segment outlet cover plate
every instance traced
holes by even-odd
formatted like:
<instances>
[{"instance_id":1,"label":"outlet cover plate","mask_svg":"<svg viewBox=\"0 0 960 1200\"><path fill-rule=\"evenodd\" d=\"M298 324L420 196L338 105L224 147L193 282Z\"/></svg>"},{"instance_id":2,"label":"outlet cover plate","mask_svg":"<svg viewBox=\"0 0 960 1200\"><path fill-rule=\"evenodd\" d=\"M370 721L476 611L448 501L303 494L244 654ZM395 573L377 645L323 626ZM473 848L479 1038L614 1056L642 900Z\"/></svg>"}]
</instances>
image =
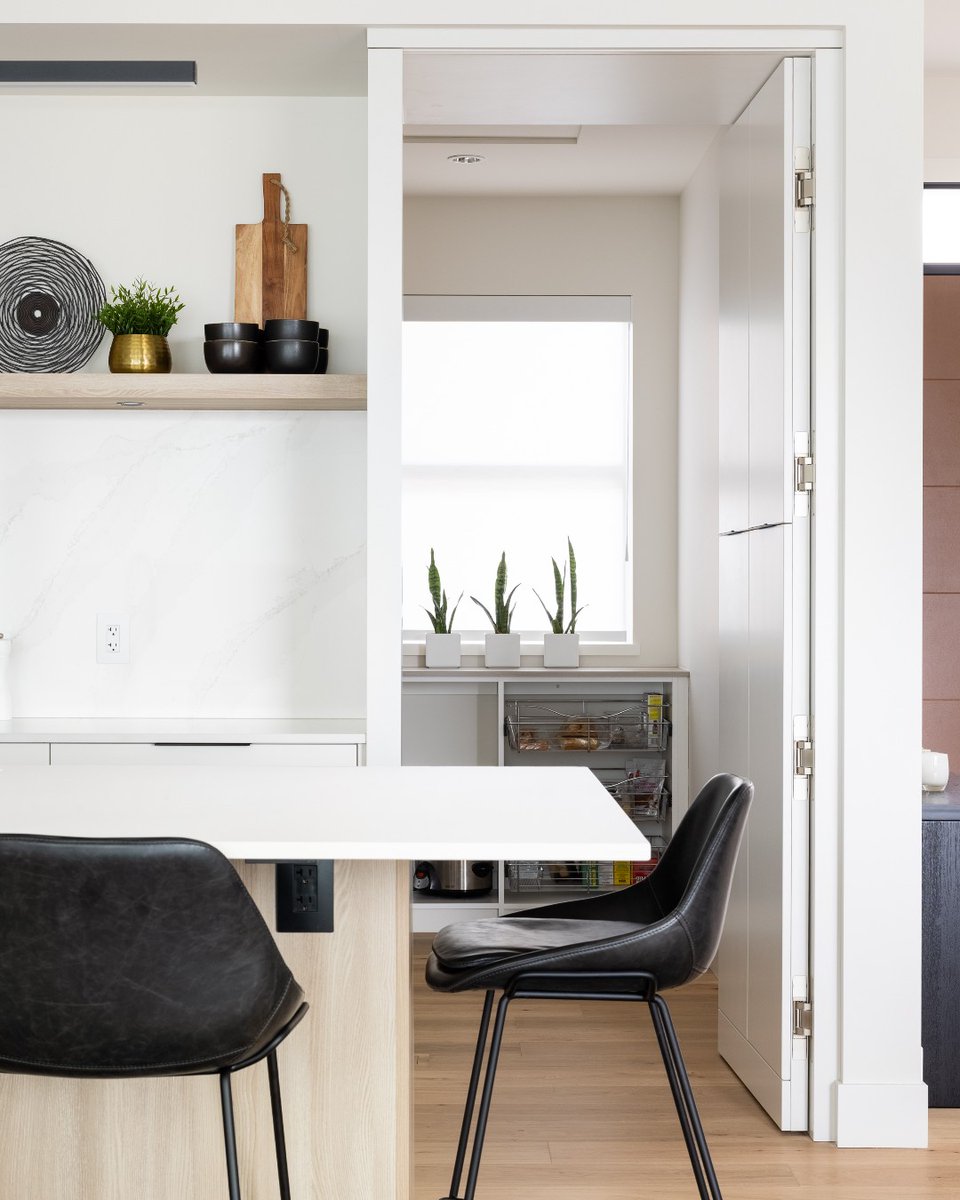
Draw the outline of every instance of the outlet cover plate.
<instances>
[{"instance_id":1,"label":"outlet cover plate","mask_svg":"<svg viewBox=\"0 0 960 1200\"><path fill-rule=\"evenodd\" d=\"M278 932L327 933L334 931L334 905L333 860L312 860L308 862L281 861L276 863L276 928ZM316 868L316 889L315 900L311 890L310 902L317 906L310 911L304 911L302 904L302 885L296 869L308 866Z\"/></svg>"},{"instance_id":2,"label":"outlet cover plate","mask_svg":"<svg viewBox=\"0 0 960 1200\"><path fill-rule=\"evenodd\" d=\"M102 664L127 664L130 660L130 624L128 615L113 613L97 613L96 662Z\"/></svg>"}]
</instances>

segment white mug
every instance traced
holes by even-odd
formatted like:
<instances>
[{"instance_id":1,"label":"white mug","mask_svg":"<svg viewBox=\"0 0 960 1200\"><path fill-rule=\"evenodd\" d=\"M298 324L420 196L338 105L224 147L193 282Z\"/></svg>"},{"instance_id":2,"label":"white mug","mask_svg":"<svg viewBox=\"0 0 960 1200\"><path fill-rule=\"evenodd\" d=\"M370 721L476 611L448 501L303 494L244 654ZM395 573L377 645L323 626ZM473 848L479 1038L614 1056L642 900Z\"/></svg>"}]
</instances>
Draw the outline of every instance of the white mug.
<instances>
[{"instance_id":1,"label":"white mug","mask_svg":"<svg viewBox=\"0 0 960 1200\"><path fill-rule=\"evenodd\" d=\"M949 777L949 762L947 753L938 752L922 749L922 787L925 792L941 792L945 790Z\"/></svg>"}]
</instances>

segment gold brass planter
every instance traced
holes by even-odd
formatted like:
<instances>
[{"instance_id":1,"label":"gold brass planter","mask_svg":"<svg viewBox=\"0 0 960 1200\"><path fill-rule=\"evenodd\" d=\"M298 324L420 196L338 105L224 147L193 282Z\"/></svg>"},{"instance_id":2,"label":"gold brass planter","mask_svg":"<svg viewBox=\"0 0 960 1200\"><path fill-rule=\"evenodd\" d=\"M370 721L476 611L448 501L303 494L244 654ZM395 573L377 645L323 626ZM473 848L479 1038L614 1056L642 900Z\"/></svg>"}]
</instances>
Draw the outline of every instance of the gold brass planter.
<instances>
[{"instance_id":1,"label":"gold brass planter","mask_svg":"<svg viewBox=\"0 0 960 1200\"><path fill-rule=\"evenodd\" d=\"M138 334L116 334L113 340L109 354L108 363L110 371L114 373L171 373L172 361L169 346L166 338L160 335Z\"/></svg>"}]
</instances>

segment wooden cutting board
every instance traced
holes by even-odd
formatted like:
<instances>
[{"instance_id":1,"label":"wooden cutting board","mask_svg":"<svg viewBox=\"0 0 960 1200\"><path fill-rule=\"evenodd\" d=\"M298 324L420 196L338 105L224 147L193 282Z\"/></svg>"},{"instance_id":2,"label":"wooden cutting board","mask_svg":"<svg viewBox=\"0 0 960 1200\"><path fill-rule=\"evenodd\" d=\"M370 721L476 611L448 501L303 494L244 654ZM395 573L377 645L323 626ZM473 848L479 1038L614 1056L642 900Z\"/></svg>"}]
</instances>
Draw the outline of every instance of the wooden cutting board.
<instances>
[{"instance_id":1,"label":"wooden cutting board","mask_svg":"<svg viewBox=\"0 0 960 1200\"><path fill-rule=\"evenodd\" d=\"M262 325L265 320L277 318L305 318L307 297L307 226L303 224L287 224L286 233L296 249L285 243L281 211L280 173L263 174L263 221L257 224L237 224L236 232L235 320Z\"/></svg>"}]
</instances>

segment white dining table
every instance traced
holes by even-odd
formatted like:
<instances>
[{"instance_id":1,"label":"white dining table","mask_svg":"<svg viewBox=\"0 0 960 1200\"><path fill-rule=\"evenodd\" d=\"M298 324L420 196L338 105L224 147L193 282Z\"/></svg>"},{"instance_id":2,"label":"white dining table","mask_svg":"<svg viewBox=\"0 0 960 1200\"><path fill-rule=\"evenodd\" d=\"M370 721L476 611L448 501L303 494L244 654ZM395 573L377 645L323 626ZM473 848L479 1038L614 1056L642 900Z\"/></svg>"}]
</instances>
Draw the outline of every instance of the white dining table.
<instances>
[{"instance_id":1,"label":"white dining table","mask_svg":"<svg viewBox=\"0 0 960 1200\"><path fill-rule=\"evenodd\" d=\"M272 929L274 920L274 860L334 860L334 932L274 935L312 1008L281 1051L292 1194L299 1198L335 1196L340 1200L409 1200L411 1193L412 1045L410 951L410 859L641 860L650 858L650 844L588 769L580 767L255 767L91 766L0 767L0 833L79 837L187 837L209 842L233 860ZM56 1080L0 1074L0 1195L40 1195L49 1200L203 1200L226 1191L215 1076L156 1080ZM267 1085L254 1068L237 1076L238 1135L245 1196L275 1194ZM13 1137L32 1150L26 1158L2 1141Z\"/></svg>"}]
</instances>

